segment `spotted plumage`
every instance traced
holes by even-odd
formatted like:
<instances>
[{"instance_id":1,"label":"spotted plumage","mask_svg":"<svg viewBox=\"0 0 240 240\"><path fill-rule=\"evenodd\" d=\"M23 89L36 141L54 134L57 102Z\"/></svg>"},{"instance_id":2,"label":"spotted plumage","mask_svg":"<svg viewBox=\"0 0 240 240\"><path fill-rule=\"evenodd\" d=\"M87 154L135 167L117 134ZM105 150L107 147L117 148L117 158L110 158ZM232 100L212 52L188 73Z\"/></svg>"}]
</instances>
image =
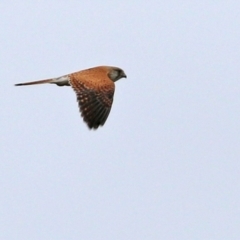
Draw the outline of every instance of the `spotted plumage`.
<instances>
[{"instance_id":1,"label":"spotted plumage","mask_svg":"<svg viewBox=\"0 0 240 240\"><path fill-rule=\"evenodd\" d=\"M109 115L113 101L115 86L114 82L122 78L127 77L123 70L117 67L105 66L100 66L65 75L57 78L48 79L32 82L22 83L16 84L16 86L31 85L36 84L49 83L56 84L59 86L71 86L77 95L77 99L80 111L84 121L85 121L90 129L96 129L100 126L103 126L107 119Z\"/></svg>"}]
</instances>

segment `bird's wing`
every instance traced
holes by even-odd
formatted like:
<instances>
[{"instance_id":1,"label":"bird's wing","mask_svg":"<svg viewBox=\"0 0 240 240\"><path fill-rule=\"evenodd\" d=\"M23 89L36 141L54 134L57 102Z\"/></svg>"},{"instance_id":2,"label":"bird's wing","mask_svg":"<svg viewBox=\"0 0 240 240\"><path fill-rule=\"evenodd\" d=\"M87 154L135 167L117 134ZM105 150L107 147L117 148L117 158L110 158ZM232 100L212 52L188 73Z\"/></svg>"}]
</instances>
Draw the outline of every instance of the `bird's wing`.
<instances>
[{"instance_id":1,"label":"bird's wing","mask_svg":"<svg viewBox=\"0 0 240 240\"><path fill-rule=\"evenodd\" d=\"M104 74L90 75L81 76L77 74L73 74L70 78L70 84L76 93L79 107L82 116L84 120L87 124L90 129L97 129L100 125L103 126L109 115L113 101L115 86L113 82Z\"/></svg>"}]
</instances>

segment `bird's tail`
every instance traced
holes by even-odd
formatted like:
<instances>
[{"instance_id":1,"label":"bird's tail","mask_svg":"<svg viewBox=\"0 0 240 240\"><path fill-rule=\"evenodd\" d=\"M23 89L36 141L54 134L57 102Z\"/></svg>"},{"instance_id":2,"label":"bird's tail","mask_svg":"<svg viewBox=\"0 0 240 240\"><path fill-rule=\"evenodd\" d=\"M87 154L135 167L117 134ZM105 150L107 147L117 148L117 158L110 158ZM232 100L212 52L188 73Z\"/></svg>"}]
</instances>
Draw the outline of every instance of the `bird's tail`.
<instances>
[{"instance_id":1,"label":"bird's tail","mask_svg":"<svg viewBox=\"0 0 240 240\"><path fill-rule=\"evenodd\" d=\"M15 84L15 86L20 86L31 85L40 84L49 83L53 83L54 79L47 79L45 80L41 80L29 82Z\"/></svg>"}]
</instances>

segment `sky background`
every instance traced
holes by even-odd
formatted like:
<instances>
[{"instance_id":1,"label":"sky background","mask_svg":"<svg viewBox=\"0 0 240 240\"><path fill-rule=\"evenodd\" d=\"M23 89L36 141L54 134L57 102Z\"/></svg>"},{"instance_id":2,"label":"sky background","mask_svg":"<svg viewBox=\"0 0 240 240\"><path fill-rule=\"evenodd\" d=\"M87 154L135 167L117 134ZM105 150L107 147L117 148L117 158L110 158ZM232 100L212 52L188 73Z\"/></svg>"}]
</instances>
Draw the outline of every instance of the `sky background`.
<instances>
[{"instance_id":1,"label":"sky background","mask_svg":"<svg viewBox=\"0 0 240 240\"><path fill-rule=\"evenodd\" d=\"M0 73L2 86L0 90L0 239L7 240L46 239L67 240L157 240L161 239L174 240L240 240L240 67L240 26L239 1L207 0L163 1L155 0L77 1L47 0L41 1L8 1L2 0L0 4ZM13 87L15 83L55 77L98 65L111 65L123 68L129 78L117 81L113 107L106 124L96 131L89 131L79 114L75 94L71 88L48 85L21 87Z\"/></svg>"}]
</instances>

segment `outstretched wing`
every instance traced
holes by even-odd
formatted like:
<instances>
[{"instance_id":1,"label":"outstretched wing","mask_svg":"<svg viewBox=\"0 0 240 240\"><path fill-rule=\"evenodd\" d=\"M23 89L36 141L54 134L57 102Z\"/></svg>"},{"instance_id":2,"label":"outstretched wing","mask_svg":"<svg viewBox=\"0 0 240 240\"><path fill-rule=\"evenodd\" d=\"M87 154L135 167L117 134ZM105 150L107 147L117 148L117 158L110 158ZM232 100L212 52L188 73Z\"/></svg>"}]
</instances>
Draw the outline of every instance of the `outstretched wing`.
<instances>
[{"instance_id":1,"label":"outstretched wing","mask_svg":"<svg viewBox=\"0 0 240 240\"><path fill-rule=\"evenodd\" d=\"M103 126L107 119L110 112L113 101L115 86L113 82L105 76L100 75L92 75L88 77L87 76L81 77L74 73L70 78L70 84L73 88L76 93L79 107L82 116L84 120L87 124L90 129L97 129L100 125Z\"/></svg>"}]
</instances>

